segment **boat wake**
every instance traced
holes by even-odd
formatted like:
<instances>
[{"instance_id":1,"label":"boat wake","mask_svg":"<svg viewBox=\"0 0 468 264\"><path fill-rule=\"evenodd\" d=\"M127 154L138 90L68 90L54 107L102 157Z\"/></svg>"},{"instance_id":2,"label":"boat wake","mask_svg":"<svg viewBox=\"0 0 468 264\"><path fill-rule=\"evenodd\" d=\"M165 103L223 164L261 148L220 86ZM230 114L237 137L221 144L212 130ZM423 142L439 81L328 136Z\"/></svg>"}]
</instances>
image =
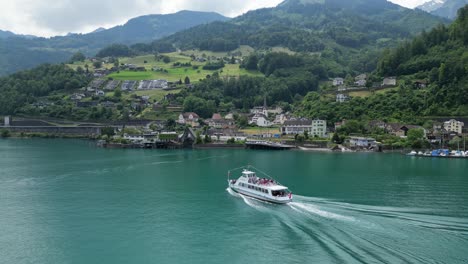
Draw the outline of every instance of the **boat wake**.
<instances>
[{"instance_id":1,"label":"boat wake","mask_svg":"<svg viewBox=\"0 0 468 264\"><path fill-rule=\"evenodd\" d=\"M452 260L446 263L454 263L468 261L468 257L462 261L458 259L450 259L450 256L458 256L468 244L468 219L464 218L435 215L433 210L410 208L402 208L362 205L346 203L319 198L300 196L296 195L293 202L286 205L278 205L267 203L241 195L228 188L227 191L233 196L241 198L244 203L257 211L271 215L272 225L279 224L279 234L296 236L297 247L303 247L304 251L317 251L317 248L322 248L325 255L320 257L327 262L350 262L345 260L352 259L356 262L373 263L377 262L394 263L426 263L436 259L441 259L440 253L444 255L442 259ZM437 244L430 241L451 241L452 246L441 251ZM420 256L413 253L418 251Z\"/></svg>"}]
</instances>

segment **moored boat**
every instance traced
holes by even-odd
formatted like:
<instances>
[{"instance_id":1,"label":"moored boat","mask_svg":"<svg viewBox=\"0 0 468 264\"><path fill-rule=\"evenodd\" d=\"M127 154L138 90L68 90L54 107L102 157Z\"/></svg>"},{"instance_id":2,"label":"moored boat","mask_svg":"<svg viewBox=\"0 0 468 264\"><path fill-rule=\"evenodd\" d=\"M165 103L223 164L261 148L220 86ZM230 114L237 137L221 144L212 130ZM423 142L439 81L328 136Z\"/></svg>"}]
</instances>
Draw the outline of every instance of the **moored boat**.
<instances>
[{"instance_id":1,"label":"moored boat","mask_svg":"<svg viewBox=\"0 0 468 264\"><path fill-rule=\"evenodd\" d=\"M292 194L287 187L282 185L267 175L265 175L266 177L261 178L257 176L257 173L249 169L243 169L241 176L237 179L228 179L229 188L235 192L240 194L260 200L278 204L284 204L288 203L292 201ZM227 176L230 177L230 171Z\"/></svg>"}]
</instances>

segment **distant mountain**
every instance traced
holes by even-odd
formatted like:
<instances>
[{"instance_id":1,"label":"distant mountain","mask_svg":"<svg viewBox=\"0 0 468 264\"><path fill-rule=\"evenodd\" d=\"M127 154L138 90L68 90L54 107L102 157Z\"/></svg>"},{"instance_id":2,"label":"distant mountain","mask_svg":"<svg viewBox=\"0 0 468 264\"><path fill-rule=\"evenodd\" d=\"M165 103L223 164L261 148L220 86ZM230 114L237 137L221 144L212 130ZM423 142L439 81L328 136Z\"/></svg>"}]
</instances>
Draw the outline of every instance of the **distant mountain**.
<instances>
[{"instance_id":1,"label":"distant mountain","mask_svg":"<svg viewBox=\"0 0 468 264\"><path fill-rule=\"evenodd\" d=\"M62 62L70 58L74 52L80 51L88 55L93 55L100 49L106 46L114 43L131 44L143 42L149 42L198 25L209 23L215 21L225 21L229 19L217 13L209 12L182 11L177 13L165 15L150 15L139 17L129 20L126 24L108 29L86 34L70 34L66 36L47 38L24 39L14 35L7 38L0 37L0 76L20 70L29 68L44 63L53 63ZM9 35L2 31L0 35Z\"/></svg>"},{"instance_id":2,"label":"distant mountain","mask_svg":"<svg viewBox=\"0 0 468 264\"><path fill-rule=\"evenodd\" d=\"M444 4L442 6L435 10L431 12L432 14L440 16L445 18L454 19L457 17L458 10L468 4L468 0L446 0Z\"/></svg>"},{"instance_id":3,"label":"distant mountain","mask_svg":"<svg viewBox=\"0 0 468 264\"><path fill-rule=\"evenodd\" d=\"M438 9L443 6L443 5L446 0L431 0L431 1L424 3L423 4L416 7L416 8L430 13Z\"/></svg>"},{"instance_id":4,"label":"distant mountain","mask_svg":"<svg viewBox=\"0 0 468 264\"><path fill-rule=\"evenodd\" d=\"M105 28L101 27L100 27L95 30L89 33L97 33L107 30Z\"/></svg>"},{"instance_id":5,"label":"distant mountain","mask_svg":"<svg viewBox=\"0 0 468 264\"><path fill-rule=\"evenodd\" d=\"M0 30L0 39L12 37L16 36L15 35L15 34L9 31L6 31Z\"/></svg>"},{"instance_id":6,"label":"distant mountain","mask_svg":"<svg viewBox=\"0 0 468 264\"><path fill-rule=\"evenodd\" d=\"M435 15L453 20L457 17L457 14L458 10L468 4L468 0L433 0L428 2L427 2L417 7L417 8Z\"/></svg>"}]
</instances>

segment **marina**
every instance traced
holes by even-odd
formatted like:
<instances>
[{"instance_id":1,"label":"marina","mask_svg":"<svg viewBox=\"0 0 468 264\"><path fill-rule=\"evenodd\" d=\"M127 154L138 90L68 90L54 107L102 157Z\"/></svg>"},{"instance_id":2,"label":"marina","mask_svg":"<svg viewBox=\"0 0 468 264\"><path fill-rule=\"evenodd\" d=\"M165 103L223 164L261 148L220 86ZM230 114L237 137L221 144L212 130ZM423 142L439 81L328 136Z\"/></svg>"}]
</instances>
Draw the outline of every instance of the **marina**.
<instances>
[{"instance_id":1,"label":"marina","mask_svg":"<svg viewBox=\"0 0 468 264\"><path fill-rule=\"evenodd\" d=\"M464 151L455 150L451 151L448 149L439 149L435 150L422 152L422 151L417 152L415 151L411 151L410 153L406 154L407 156L416 157L420 157L441 158L447 158L464 159L468 159L468 151L464 152Z\"/></svg>"}]
</instances>

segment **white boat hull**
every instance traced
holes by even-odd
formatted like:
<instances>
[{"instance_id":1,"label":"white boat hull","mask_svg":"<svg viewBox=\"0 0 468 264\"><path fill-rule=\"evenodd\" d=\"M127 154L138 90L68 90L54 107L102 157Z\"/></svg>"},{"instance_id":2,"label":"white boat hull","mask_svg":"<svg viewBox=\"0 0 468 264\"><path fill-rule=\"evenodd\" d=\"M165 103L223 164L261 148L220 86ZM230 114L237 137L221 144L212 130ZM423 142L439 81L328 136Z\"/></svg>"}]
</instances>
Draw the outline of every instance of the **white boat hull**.
<instances>
[{"instance_id":1,"label":"white boat hull","mask_svg":"<svg viewBox=\"0 0 468 264\"><path fill-rule=\"evenodd\" d=\"M229 185L230 189L237 193L253 198L260 200L277 204L286 204L290 202L292 202L292 195L291 198L287 197L272 197L272 196L259 193L249 190L250 189L240 187L235 185L236 184L229 183Z\"/></svg>"}]
</instances>

